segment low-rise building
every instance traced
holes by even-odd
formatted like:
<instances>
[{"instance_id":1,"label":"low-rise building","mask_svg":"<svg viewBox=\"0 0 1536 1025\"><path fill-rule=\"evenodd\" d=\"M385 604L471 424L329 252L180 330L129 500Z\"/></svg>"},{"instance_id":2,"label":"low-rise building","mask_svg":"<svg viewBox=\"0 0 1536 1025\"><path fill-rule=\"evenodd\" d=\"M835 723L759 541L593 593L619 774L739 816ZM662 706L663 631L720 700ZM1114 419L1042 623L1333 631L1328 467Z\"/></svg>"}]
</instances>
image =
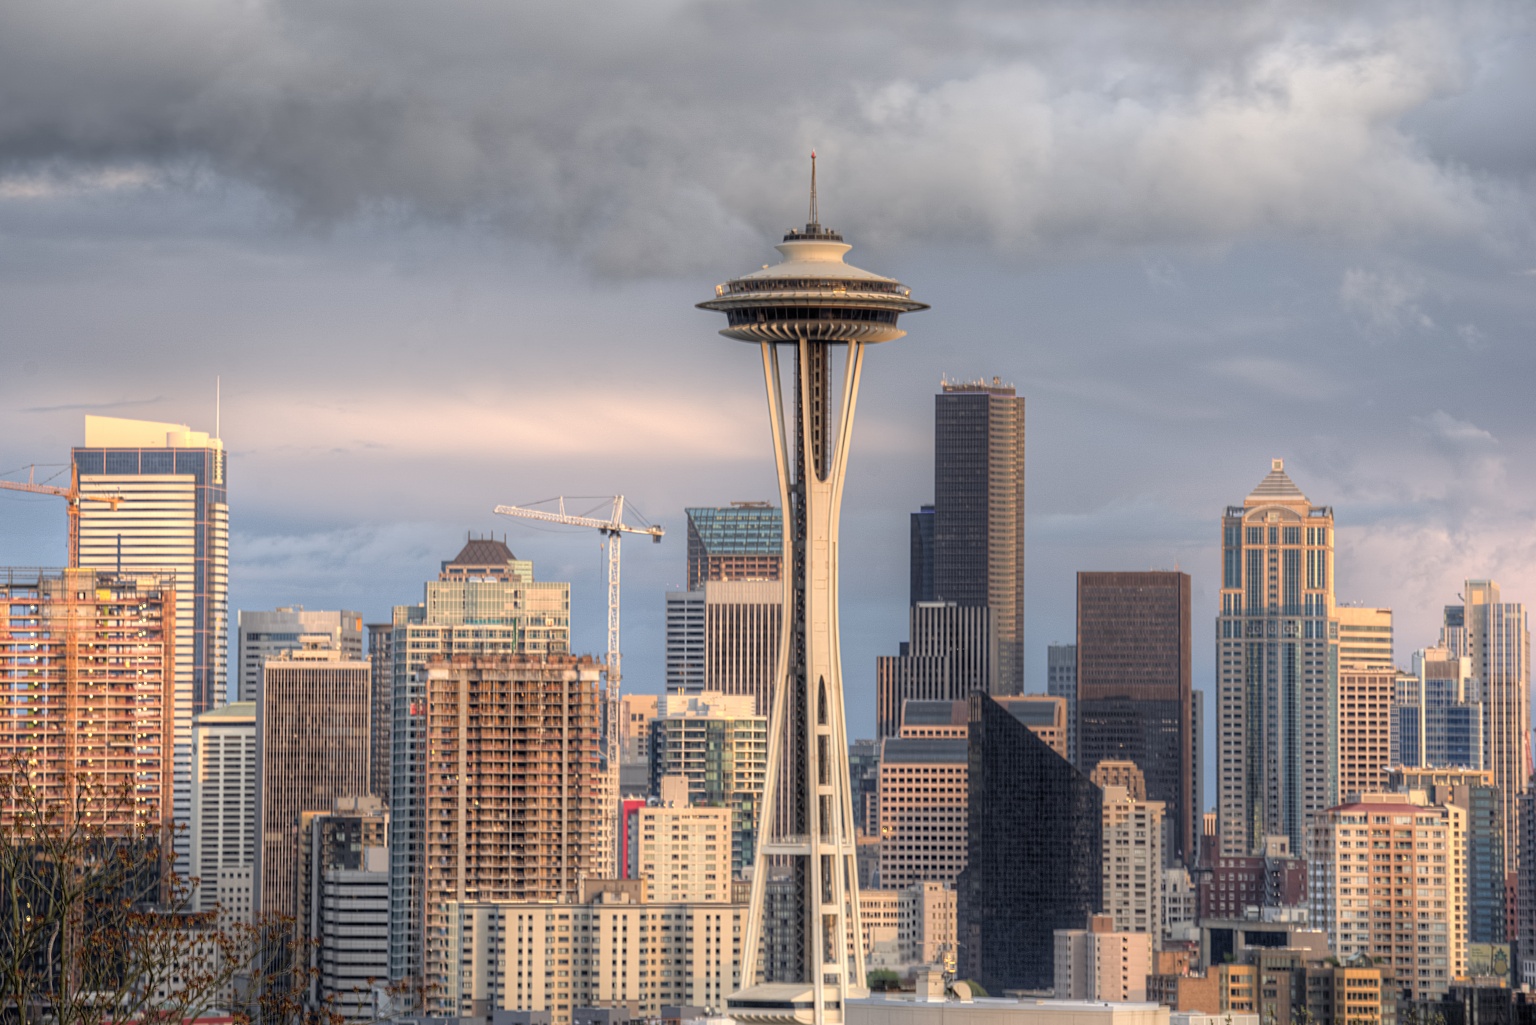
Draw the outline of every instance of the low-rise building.
<instances>
[{"instance_id":1,"label":"low-rise building","mask_svg":"<svg viewBox=\"0 0 1536 1025\"><path fill-rule=\"evenodd\" d=\"M1147 980L1153 969L1152 937L1149 933L1115 931L1111 915L1094 915L1085 929L1055 930L1054 995L1059 1000L1084 1000L1122 1002L1138 1002L1147 1000Z\"/></svg>"}]
</instances>

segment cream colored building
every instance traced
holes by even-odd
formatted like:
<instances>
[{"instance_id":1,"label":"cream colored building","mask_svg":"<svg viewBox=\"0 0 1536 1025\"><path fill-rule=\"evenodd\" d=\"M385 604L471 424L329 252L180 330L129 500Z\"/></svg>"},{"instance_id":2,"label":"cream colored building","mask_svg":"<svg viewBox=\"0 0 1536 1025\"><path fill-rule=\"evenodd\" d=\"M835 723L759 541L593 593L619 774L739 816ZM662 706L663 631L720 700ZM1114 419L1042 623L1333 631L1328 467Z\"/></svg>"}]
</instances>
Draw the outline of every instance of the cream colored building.
<instances>
[{"instance_id":1,"label":"cream colored building","mask_svg":"<svg viewBox=\"0 0 1536 1025\"><path fill-rule=\"evenodd\" d=\"M1112 917L1116 931L1149 934L1153 939L1153 947L1160 947L1164 921L1162 883L1164 802L1133 798L1124 786L1107 786L1103 791L1102 844L1102 909Z\"/></svg>"},{"instance_id":2,"label":"cream colored building","mask_svg":"<svg viewBox=\"0 0 1536 1025\"><path fill-rule=\"evenodd\" d=\"M967 740L961 739L893 737L883 740L879 776L880 881L886 889L899 889L931 880L953 885L966 865L969 805Z\"/></svg>"},{"instance_id":3,"label":"cream colored building","mask_svg":"<svg viewBox=\"0 0 1536 1025\"><path fill-rule=\"evenodd\" d=\"M1046 999L947 999L927 1000L907 994L886 994L849 1002L847 1025L1170 1025L1169 1008L1153 1003L1095 1003ZM1245 1025L1239 1015L1230 1025Z\"/></svg>"},{"instance_id":4,"label":"cream colored building","mask_svg":"<svg viewBox=\"0 0 1536 1025\"><path fill-rule=\"evenodd\" d=\"M589 880L578 903L453 902L448 907L443 931L450 950L435 1013L449 1017L484 1016L495 1010L549 1011L555 1025L568 1025L575 1007L627 1005L640 1015L655 1017L663 1006L698 1006L717 1014L724 1009L726 996L739 989L737 968L747 916L746 905L726 903L649 903L639 880Z\"/></svg>"},{"instance_id":5,"label":"cream colored building","mask_svg":"<svg viewBox=\"0 0 1536 1025\"><path fill-rule=\"evenodd\" d=\"M732 844L732 810L727 807L693 807L687 802L688 782L685 777L673 776L663 779L661 803L636 810L630 872L632 877L644 880L647 900L652 903L724 902L730 900Z\"/></svg>"},{"instance_id":6,"label":"cream colored building","mask_svg":"<svg viewBox=\"0 0 1536 1025\"><path fill-rule=\"evenodd\" d=\"M255 701L232 703L194 717L192 739L192 782L190 831L191 870L198 883L192 902L199 911L219 905L227 920L250 921L252 868L256 843L257 773L257 721Z\"/></svg>"},{"instance_id":7,"label":"cream colored building","mask_svg":"<svg viewBox=\"0 0 1536 1025\"><path fill-rule=\"evenodd\" d=\"M1338 605L1334 611L1338 623L1337 750L1338 798L1348 802L1360 794L1386 790L1386 769L1391 763L1391 717L1398 675L1393 663L1393 630L1391 609Z\"/></svg>"},{"instance_id":8,"label":"cream colored building","mask_svg":"<svg viewBox=\"0 0 1536 1025\"><path fill-rule=\"evenodd\" d=\"M956 954L956 894L954 889L942 883L924 882L900 890L861 889L859 895L866 960L870 967L903 970L913 966L942 964L946 957Z\"/></svg>"},{"instance_id":9,"label":"cream colored building","mask_svg":"<svg viewBox=\"0 0 1536 1025\"><path fill-rule=\"evenodd\" d=\"M1341 960L1356 955L1370 956L1376 965L1392 968L1398 984L1411 992L1415 1000L1434 1000L1446 993L1450 980L1464 973L1466 956L1466 905L1456 896L1466 892L1466 811L1460 807L1421 804L1402 794L1366 794L1358 801L1329 809L1314 818L1310 839L1308 888L1313 926L1324 930L1330 947Z\"/></svg>"},{"instance_id":10,"label":"cream colored building","mask_svg":"<svg viewBox=\"0 0 1536 1025\"><path fill-rule=\"evenodd\" d=\"M1146 1000L1146 979L1153 971L1152 937L1148 934L1115 931L1110 915L1094 915L1085 929L1056 930L1054 934L1054 994L1057 1000L1083 1000L1117 1002L1138 1002Z\"/></svg>"}]
</instances>

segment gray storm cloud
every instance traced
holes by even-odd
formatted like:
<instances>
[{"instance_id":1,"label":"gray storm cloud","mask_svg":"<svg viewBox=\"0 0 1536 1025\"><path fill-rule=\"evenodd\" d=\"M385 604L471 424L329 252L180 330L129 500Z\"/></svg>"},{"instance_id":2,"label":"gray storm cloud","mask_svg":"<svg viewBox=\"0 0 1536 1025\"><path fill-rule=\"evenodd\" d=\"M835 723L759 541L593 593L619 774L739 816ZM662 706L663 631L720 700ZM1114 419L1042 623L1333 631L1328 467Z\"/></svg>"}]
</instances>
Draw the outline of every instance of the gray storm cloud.
<instances>
[{"instance_id":1,"label":"gray storm cloud","mask_svg":"<svg viewBox=\"0 0 1536 1025\"><path fill-rule=\"evenodd\" d=\"M1477 166L1478 139L1448 107L1482 104L1476 84L1492 72L1471 53L1524 20L1518 8L1447 5L1365 5L1073 4L783 4L671 3L511 4L450 0L426 6L393 1L100 4L74 0L20 0L0 9L0 192L184 183L208 174L256 186L301 217L327 224L365 211L482 223L567 251L603 271L632 276L700 268L784 225L778 198L810 147L821 147L838 223L885 245L960 238L1023 257L1159 244L1223 245L1250 237L1466 237L1509 224L1527 185L1516 170Z\"/></svg>"}]
</instances>

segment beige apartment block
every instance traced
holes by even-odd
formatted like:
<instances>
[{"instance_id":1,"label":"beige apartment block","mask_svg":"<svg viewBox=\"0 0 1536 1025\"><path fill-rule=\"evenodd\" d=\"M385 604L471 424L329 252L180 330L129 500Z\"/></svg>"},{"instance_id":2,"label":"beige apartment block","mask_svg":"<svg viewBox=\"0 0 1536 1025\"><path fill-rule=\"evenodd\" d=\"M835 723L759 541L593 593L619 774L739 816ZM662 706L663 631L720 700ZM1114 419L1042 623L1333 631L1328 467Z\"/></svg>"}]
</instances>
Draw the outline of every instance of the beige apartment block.
<instances>
[{"instance_id":1,"label":"beige apartment block","mask_svg":"<svg viewBox=\"0 0 1536 1025\"><path fill-rule=\"evenodd\" d=\"M968 827L968 785L967 740L895 737L883 740L879 776L880 881L885 889L901 889L923 882L940 882L953 886L966 863Z\"/></svg>"},{"instance_id":2,"label":"beige apartment block","mask_svg":"<svg viewBox=\"0 0 1536 1025\"><path fill-rule=\"evenodd\" d=\"M589 657L513 655L497 657L462 656L429 664L426 670L425 845L423 976L430 992L446 983L454 961L449 932L450 905L492 901L570 901L577 898L581 879L594 875L601 841L602 770L600 764L599 687L602 665Z\"/></svg>"},{"instance_id":3,"label":"beige apartment block","mask_svg":"<svg viewBox=\"0 0 1536 1025\"><path fill-rule=\"evenodd\" d=\"M1151 936L1154 947L1160 949L1163 929L1163 894L1162 887L1164 802L1137 799L1123 786L1114 785L1103 788L1102 849L1102 872L1103 910L1110 915L1117 932L1145 933Z\"/></svg>"},{"instance_id":4,"label":"beige apartment block","mask_svg":"<svg viewBox=\"0 0 1536 1025\"><path fill-rule=\"evenodd\" d=\"M1386 790L1386 769L1391 763L1391 714L1396 691L1398 673L1393 663L1393 625L1391 609L1340 605L1334 610L1338 624L1337 755L1338 794L1341 801L1353 800L1359 794Z\"/></svg>"},{"instance_id":5,"label":"beige apartment block","mask_svg":"<svg viewBox=\"0 0 1536 1025\"><path fill-rule=\"evenodd\" d=\"M1420 804L1401 794L1366 794L1358 801L1328 809L1313 819L1309 853L1309 896L1313 926L1324 930L1330 947L1341 960L1360 954L1393 971L1397 982L1417 1000L1437 1000L1444 994L1466 955L1465 916L1455 895L1466 892L1464 849L1467 814L1461 807Z\"/></svg>"},{"instance_id":6,"label":"beige apartment block","mask_svg":"<svg viewBox=\"0 0 1536 1025\"><path fill-rule=\"evenodd\" d=\"M727 807L693 807L687 802L687 779L675 776L663 779L661 802L636 810L630 868L632 877L644 880L648 903L722 902L730 900L732 843L732 810Z\"/></svg>"},{"instance_id":7,"label":"beige apartment block","mask_svg":"<svg viewBox=\"0 0 1536 1025\"><path fill-rule=\"evenodd\" d=\"M738 968L747 914L747 905L735 903L649 903L639 880L593 880L585 884L579 901L571 903L515 902L449 902L442 924L450 956L445 960L441 988L428 999L435 1015L481 1017L497 1009L549 1011L555 1025L569 1025L573 1007L626 1006L642 1016L656 1017L663 1006L697 1006L717 1015L725 1009L725 998L739 988Z\"/></svg>"},{"instance_id":8,"label":"beige apartment block","mask_svg":"<svg viewBox=\"0 0 1536 1025\"><path fill-rule=\"evenodd\" d=\"M1054 934L1054 995L1057 1000L1078 1000L1120 1002L1140 1002L1146 1000L1146 982L1153 969L1152 937L1148 934L1115 931L1110 915L1094 915L1090 920L1086 929L1056 930Z\"/></svg>"},{"instance_id":9,"label":"beige apartment block","mask_svg":"<svg viewBox=\"0 0 1536 1025\"><path fill-rule=\"evenodd\" d=\"M956 953L956 898L954 889L941 883L924 882L899 890L861 888L859 894L866 960L870 967L903 971L914 966L939 964Z\"/></svg>"}]
</instances>

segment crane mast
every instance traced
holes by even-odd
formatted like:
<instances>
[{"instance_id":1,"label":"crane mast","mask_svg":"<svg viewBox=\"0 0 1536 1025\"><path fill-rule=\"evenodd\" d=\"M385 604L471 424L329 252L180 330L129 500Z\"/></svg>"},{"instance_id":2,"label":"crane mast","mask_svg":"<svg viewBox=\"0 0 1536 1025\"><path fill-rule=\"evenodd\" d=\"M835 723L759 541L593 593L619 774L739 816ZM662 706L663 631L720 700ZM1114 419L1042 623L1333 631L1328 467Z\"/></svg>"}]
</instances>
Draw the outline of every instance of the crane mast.
<instances>
[{"instance_id":1,"label":"crane mast","mask_svg":"<svg viewBox=\"0 0 1536 1025\"><path fill-rule=\"evenodd\" d=\"M620 623L621 540L625 533L650 536L655 543L660 543L665 531L659 525L633 526L623 522L625 498L622 494L612 497L611 513L607 519L567 513L563 496L554 500L558 507L556 511L509 505L498 505L493 510L496 514L537 521L598 530L608 541L608 616L607 649L604 674L604 752L608 792L605 816L608 856L613 858L616 854L618 803L618 779L621 743L619 734L621 670Z\"/></svg>"},{"instance_id":2,"label":"crane mast","mask_svg":"<svg viewBox=\"0 0 1536 1025\"><path fill-rule=\"evenodd\" d=\"M104 495L82 494L79 489L78 469L72 467L71 484L68 488L35 482L36 464L28 467L28 480L24 482L0 480L0 489L63 497L66 501L68 533L66 559L68 568L77 568L78 562L80 519L80 502L85 501L95 501L109 504L115 511L123 499L121 495Z\"/></svg>"}]
</instances>

